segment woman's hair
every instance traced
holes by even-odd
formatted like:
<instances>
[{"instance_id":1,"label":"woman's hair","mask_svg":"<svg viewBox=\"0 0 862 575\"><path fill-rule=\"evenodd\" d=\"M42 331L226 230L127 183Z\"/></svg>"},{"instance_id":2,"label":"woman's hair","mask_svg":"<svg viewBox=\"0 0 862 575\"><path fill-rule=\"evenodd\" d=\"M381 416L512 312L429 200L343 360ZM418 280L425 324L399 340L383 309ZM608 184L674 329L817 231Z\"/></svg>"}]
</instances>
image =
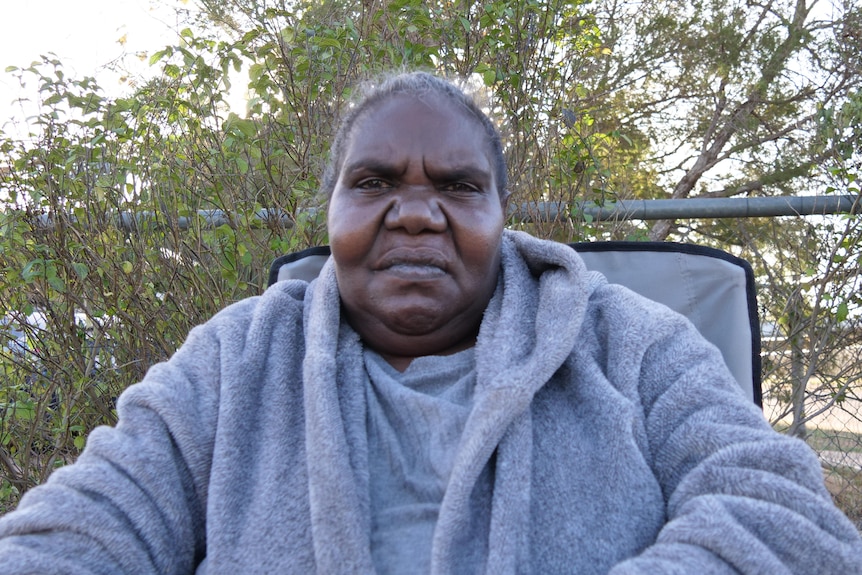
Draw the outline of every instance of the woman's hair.
<instances>
[{"instance_id":1,"label":"woman's hair","mask_svg":"<svg viewBox=\"0 0 862 575\"><path fill-rule=\"evenodd\" d=\"M508 181L507 170L500 134L494 124L469 95L459 87L441 78L425 72L408 72L387 77L381 82L371 82L360 85L359 98L345 113L330 147L329 159L323 174L320 191L326 198L330 198L337 183L347 147L354 127L360 118L373 111L381 104L396 96L404 95L413 96L420 99L430 96L436 96L455 106L461 107L468 115L476 119L485 131L487 142L494 166L494 175L500 197L505 198L507 194Z\"/></svg>"}]
</instances>

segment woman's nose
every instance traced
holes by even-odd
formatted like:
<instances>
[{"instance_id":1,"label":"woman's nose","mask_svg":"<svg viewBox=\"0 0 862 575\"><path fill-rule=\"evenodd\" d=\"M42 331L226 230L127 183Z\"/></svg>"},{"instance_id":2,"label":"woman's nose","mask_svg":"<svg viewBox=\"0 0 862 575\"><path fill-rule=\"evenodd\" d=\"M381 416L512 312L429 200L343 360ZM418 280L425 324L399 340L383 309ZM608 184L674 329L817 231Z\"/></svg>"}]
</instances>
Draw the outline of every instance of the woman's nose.
<instances>
[{"instance_id":1,"label":"woman's nose","mask_svg":"<svg viewBox=\"0 0 862 575\"><path fill-rule=\"evenodd\" d=\"M422 185L421 189L413 188L398 192L385 217L385 223L388 228L393 229L402 228L410 234L416 234L427 231L440 232L445 231L447 223L445 215L440 205L436 190L430 190Z\"/></svg>"}]
</instances>

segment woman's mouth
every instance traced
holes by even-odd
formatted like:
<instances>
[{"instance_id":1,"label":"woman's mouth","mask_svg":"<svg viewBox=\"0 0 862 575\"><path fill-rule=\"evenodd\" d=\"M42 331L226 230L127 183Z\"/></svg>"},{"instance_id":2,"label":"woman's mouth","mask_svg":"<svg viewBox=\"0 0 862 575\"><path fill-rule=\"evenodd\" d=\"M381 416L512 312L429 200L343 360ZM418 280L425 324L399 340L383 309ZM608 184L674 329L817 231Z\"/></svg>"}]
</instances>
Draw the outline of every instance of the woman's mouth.
<instances>
[{"instance_id":1,"label":"woman's mouth","mask_svg":"<svg viewBox=\"0 0 862 575\"><path fill-rule=\"evenodd\" d=\"M435 279L446 275L445 271L439 267L432 265L410 262L397 263L386 268L383 271L403 279L416 280L422 280Z\"/></svg>"},{"instance_id":2,"label":"woman's mouth","mask_svg":"<svg viewBox=\"0 0 862 575\"><path fill-rule=\"evenodd\" d=\"M437 278L446 275L447 262L442 253L438 250L430 248L397 248L390 251L380 260L378 269L405 279L421 280Z\"/></svg>"}]
</instances>

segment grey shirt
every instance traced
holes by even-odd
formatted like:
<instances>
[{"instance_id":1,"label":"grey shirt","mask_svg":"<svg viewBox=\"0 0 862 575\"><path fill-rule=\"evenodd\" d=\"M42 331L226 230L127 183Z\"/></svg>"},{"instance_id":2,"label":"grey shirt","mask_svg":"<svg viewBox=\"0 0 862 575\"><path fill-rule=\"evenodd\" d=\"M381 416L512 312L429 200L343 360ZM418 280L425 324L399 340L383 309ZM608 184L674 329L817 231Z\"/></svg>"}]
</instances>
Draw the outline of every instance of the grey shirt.
<instances>
[{"instance_id":1,"label":"grey shirt","mask_svg":"<svg viewBox=\"0 0 862 575\"><path fill-rule=\"evenodd\" d=\"M370 382L367 389L372 555L378 573L428 573L430 569L430 554L437 517L472 403L476 382L474 351L469 349L450 356L428 356L415 359L403 373L396 370L376 353L367 349L363 355Z\"/></svg>"}]
</instances>

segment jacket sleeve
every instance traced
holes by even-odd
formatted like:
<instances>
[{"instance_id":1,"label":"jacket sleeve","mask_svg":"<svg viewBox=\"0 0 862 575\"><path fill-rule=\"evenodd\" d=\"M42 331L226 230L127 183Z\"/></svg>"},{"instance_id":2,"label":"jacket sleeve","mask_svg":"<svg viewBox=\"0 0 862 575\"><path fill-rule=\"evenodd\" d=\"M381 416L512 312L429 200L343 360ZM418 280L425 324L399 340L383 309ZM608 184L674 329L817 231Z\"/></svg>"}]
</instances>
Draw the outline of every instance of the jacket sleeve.
<instances>
[{"instance_id":1,"label":"jacket sleeve","mask_svg":"<svg viewBox=\"0 0 862 575\"><path fill-rule=\"evenodd\" d=\"M99 427L89 435L86 448L76 463L57 470L44 485L31 489L22 499L18 509L0 519L0 574L48 573L191 573L205 552L205 522L206 494L218 405L220 346L217 328L202 326L191 331L187 341L168 362L153 367L142 381L121 394L118 404L119 423L114 427Z\"/></svg>"},{"instance_id":2,"label":"jacket sleeve","mask_svg":"<svg viewBox=\"0 0 862 575\"><path fill-rule=\"evenodd\" d=\"M796 573L841 574L862 573L862 542L856 529L834 505L824 485L821 467L815 454L804 442L774 432L757 407L742 394L726 368L717 349L703 339L686 319L666 316L653 322L647 313L626 330L629 351L639 346L642 351L632 357L649 445L653 471L663 489L668 517L655 542L638 556L622 562L610 572L614 575L673 573Z\"/></svg>"}]
</instances>

